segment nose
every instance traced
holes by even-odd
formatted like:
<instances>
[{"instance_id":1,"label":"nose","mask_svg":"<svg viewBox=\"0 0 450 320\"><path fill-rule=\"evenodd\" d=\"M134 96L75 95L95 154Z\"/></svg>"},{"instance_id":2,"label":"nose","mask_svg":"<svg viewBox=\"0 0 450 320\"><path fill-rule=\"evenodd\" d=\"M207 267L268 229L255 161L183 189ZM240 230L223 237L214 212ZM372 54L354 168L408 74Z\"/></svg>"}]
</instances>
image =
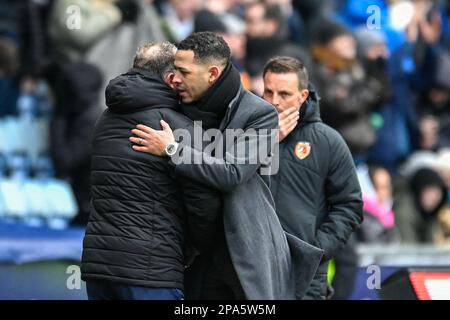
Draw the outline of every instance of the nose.
<instances>
[{"instance_id":1,"label":"nose","mask_svg":"<svg viewBox=\"0 0 450 320\"><path fill-rule=\"evenodd\" d=\"M273 96L271 98L272 102L271 100L271 104L275 106L275 107L279 106L280 100L278 95L277 94L273 94Z\"/></svg>"},{"instance_id":2,"label":"nose","mask_svg":"<svg viewBox=\"0 0 450 320\"><path fill-rule=\"evenodd\" d=\"M179 72L176 71L174 74L172 81L172 83L176 84L180 84L182 82L181 79Z\"/></svg>"}]
</instances>

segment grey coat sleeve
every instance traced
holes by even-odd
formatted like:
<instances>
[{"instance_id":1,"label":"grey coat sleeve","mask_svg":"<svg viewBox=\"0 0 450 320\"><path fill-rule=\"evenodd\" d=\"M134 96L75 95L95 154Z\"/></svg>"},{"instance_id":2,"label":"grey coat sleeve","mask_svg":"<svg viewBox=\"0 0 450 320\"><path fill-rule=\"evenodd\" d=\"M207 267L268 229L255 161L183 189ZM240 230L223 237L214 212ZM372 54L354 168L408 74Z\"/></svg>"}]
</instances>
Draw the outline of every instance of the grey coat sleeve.
<instances>
[{"instance_id":1,"label":"grey coat sleeve","mask_svg":"<svg viewBox=\"0 0 450 320\"><path fill-rule=\"evenodd\" d=\"M325 186L329 213L325 220L318 229L316 235L316 245L324 250L324 260L332 259L336 252L344 246L351 235L361 223L363 219L362 206L362 195L353 160L350 152L344 141L339 135L330 142L330 164Z\"/></svg>"},{"instance_id":2,"label":"grey coat sleeve","mask_svg":"<svg viewBox=\"0 0 450 320\"><path fill-rule=\"evenodd\" d=\"M245 128L236 137L231 144L228 144L223 157L214 157L210 154L204 151L197 150L188 145L181 145L176 156L172 157L172 162L175 166L175 172L180 175L196 180L218 190L228 192L238 185L247 181L255 174L262 164L267 163L272 149L276 141L275 137L276 133L273 129L278 129L278 115L275 109L264 106L255 112L250 116ZM265 149L256 147L265 143L269 146ZM239 150L245 150L241 153Z\"/></svg>"}]
</instances>

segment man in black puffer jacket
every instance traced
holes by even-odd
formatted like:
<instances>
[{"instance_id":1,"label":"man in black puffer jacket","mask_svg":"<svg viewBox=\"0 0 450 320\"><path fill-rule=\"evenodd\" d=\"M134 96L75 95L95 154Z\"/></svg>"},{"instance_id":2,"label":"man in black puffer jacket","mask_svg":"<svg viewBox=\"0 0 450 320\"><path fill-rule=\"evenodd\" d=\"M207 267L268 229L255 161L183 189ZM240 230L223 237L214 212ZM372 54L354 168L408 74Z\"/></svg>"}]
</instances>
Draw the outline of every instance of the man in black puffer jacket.
<instances>
[{"instance_id":1,"label":"man in black puffer jacket","mask_svg":"<svg viewBox=\"0 0 450 320\"><path fill-rule=\"evenodd\" d=\"M140 122L157 128L161 118L177 129L192 130L193 122L178 112L178 97L167 84L170 79L176 48L170 43L150 43L139 49L134 62L134 69L112 80L106 90L107 109L97 122L94 135L91 176L92 194L91 212L83 244L82 277L87 283L88 299L179 299L183 297L185 233L185 226L189 227L187 232L194 231L190 238L196 249L207 250L201 244L213 243L214 227L217 223L216 218L221 211L220 195L194 182L176 178L174 171L166 158L147 155L133 150L128 139L132 128Z\"/></svg>"}]
</instances>

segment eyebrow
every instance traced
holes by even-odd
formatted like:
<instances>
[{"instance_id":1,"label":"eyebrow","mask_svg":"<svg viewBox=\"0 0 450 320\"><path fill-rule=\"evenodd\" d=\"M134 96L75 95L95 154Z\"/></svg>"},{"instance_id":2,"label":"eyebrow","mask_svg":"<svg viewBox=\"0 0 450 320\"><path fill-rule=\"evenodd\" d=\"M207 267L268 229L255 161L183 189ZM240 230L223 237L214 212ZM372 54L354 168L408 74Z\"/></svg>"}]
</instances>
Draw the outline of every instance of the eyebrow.
<instances>
[{"instance_id":1,"label":"eyebrow","mask_svg":"<svg viewBox=\"0 0 450 320\"><path fill-rule=\"evenodd\" d=\"M284 91L280 91L277 93L281 95L283 94L292 95L292 92L285 91L283 90ZM271 93L275 92L273 90L266 88L268 89L264 89L265 92Z\"/></svg>"},{"instance_id":2,"label":"eyebrow","mask_svg":"<svg viewBox=\"0 0 450 320\"><path fill-rule=\"evenodd\" d=\"M183 72L188 72L189 70L182 67L178 66L174 64L174 69L176 70L185 71Z\"/></svg>"}]
</instances>

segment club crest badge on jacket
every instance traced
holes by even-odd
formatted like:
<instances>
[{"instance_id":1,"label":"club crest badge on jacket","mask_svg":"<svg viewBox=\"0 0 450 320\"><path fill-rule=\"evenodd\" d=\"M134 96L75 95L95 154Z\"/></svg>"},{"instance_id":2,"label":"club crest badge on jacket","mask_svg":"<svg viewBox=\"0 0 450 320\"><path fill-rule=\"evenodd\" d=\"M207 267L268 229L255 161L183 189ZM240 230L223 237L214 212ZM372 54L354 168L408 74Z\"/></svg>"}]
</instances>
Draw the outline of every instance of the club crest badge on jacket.
<instances>
[{"instance_id":1,"label":"club crest badge on jacket","mask_svg":"<svg viewBox=\"0 0 450 320\"><path fill-rule=\"evenodd\" d=\"M309 155L311 151L311 146L309 142L298 142L295 147L295 149L294 151L296 156L301 160L302 160L309 156Z\"/></svg>"}]
</instances>

